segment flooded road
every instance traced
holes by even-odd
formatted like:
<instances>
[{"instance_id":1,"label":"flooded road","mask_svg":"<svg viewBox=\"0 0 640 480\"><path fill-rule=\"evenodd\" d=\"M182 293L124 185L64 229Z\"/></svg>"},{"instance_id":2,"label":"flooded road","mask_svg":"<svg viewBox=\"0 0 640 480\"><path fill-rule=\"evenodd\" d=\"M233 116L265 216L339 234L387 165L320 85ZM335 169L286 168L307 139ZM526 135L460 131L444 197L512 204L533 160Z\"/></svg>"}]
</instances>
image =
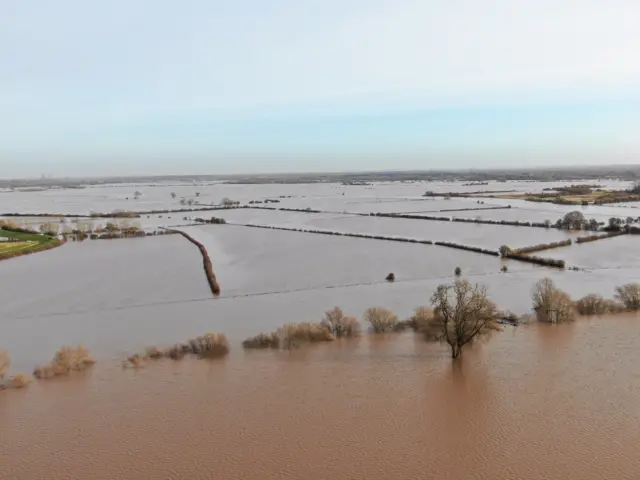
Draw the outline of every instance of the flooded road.
<instances>
[{"instance_id":1,"label":"flooded road","mask_svg":"<svg viewBox=\"0 0 640 480\"><path fill-rule=\"evenodd\" d=\"M535 326L508 329L464 354L462 361L453 366L443 346L426 344L412 334L384 337L367 337L286 353L236 351L227 361L210 363L206 361L160 362L138 371L122 371L113 364L100 365L91 373L34 386L27 391L11 391L1 396L0 479L56 479L60 478L125 479L189 478L200 479L340 479L363 478L378 480L415 478L476 479L517 479L564 478L569 479L638 478L640 467L637 446L640 439L640 367L640 318L623 317L588 319L563 327Z\"/></svg>"}]
</instances>

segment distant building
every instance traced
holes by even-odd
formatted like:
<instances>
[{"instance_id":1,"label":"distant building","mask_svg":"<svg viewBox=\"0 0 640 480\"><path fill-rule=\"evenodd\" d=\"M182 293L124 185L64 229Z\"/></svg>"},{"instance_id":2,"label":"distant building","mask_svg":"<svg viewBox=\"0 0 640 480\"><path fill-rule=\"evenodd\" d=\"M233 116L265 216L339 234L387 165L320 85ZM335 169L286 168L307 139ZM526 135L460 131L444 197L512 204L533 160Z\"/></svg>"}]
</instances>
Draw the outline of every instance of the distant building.
<instances>
[{"instance_id":1,"label":"distant building","mask_svg":"<svg viewBox=\"0 0 640 480\"><path fill-rule=\"evenodd\" d=\"M0 237L0 243L3 242L8 242L9 240L9 238L5 237Z\"/></svg>"}]
</instances>

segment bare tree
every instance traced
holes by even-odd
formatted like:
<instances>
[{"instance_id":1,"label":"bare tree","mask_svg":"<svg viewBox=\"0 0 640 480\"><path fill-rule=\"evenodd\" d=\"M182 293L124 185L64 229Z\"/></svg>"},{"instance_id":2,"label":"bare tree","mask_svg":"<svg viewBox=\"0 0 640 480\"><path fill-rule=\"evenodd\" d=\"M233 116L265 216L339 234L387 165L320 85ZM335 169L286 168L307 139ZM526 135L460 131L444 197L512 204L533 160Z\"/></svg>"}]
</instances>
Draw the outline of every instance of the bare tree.
<instances>
[{"instance_id":1,"label":"bare tree","mask_svg":"<svg viewBox=\"0 0 640 480\"><path fill-rule=\"evenodd\" d=\"M540 322L557 324L575 320L575 306L569 295L556 287L550 278L544 278L535 285L532 293L533 307L537 318Z\"/></svg>"},{"instance_id":2,"label":"bare tree","mask_svg":"<svg viewBox=\"0 0 640 480\"><path fill-rule=\"evenodd\" d=\"M430 302L434 307L434 315L422 329L426 339L433 341L445 342L450 346L452 358L455 359L460 356L463 347L478 338L486 336L492 332L501 330L498 320L499 315L496 305L488 298L486 286L476 284L472 285L466 280L456 280L453 285L439 285Z\"/></svg>"}]
</instances>

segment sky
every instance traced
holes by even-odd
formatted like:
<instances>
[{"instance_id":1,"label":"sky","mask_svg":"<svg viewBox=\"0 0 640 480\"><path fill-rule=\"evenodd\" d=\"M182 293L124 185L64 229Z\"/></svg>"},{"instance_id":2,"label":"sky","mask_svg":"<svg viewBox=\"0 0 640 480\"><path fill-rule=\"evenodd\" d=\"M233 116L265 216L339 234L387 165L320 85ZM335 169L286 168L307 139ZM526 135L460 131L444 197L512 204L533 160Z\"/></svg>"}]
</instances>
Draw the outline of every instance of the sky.
<instances>
[{"instance_id":1,"label":"sky","mask_svg":"<svg viewBox=\"0 0 640 480\"><path fill-rule=\"evenodd\" d=\"M258 172L510 167L531 165L639 163L640 143L640 2L633 0L128 0L89 2L83 0L34 0L27 2L3 1L0 16L0 177L53 175L216 174Z\"/></svg>"}]
</instances>

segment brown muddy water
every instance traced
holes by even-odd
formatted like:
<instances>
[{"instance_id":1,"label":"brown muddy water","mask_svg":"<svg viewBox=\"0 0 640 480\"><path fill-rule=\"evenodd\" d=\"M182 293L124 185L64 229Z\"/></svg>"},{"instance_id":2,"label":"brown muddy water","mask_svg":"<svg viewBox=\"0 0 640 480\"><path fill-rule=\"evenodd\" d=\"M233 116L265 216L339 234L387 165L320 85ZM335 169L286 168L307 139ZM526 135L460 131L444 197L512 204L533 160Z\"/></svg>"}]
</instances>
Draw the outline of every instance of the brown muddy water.
<instances>
[{"instance_id":1,"label":"brown muddy water","mask_svg":"<svg viewBox=\"0 0 640 480\"><path fill-rule=\"evenodd\" d=\"M0 397L0 478L5 479L223 479L385 479L429 478L448 479L634 479L639 477L640 405L640 318L622 316L581 320L571 325L556 327L537 325L507 329L465 353L460 362L452 364L443 346L427 344L411 334L362 338L289 352L235 352L225 361L162 361L137 371L123 371L113 363L99 365L87 374L32 386L28 391L6 391Z\"/></svg>"}]
</instances>

